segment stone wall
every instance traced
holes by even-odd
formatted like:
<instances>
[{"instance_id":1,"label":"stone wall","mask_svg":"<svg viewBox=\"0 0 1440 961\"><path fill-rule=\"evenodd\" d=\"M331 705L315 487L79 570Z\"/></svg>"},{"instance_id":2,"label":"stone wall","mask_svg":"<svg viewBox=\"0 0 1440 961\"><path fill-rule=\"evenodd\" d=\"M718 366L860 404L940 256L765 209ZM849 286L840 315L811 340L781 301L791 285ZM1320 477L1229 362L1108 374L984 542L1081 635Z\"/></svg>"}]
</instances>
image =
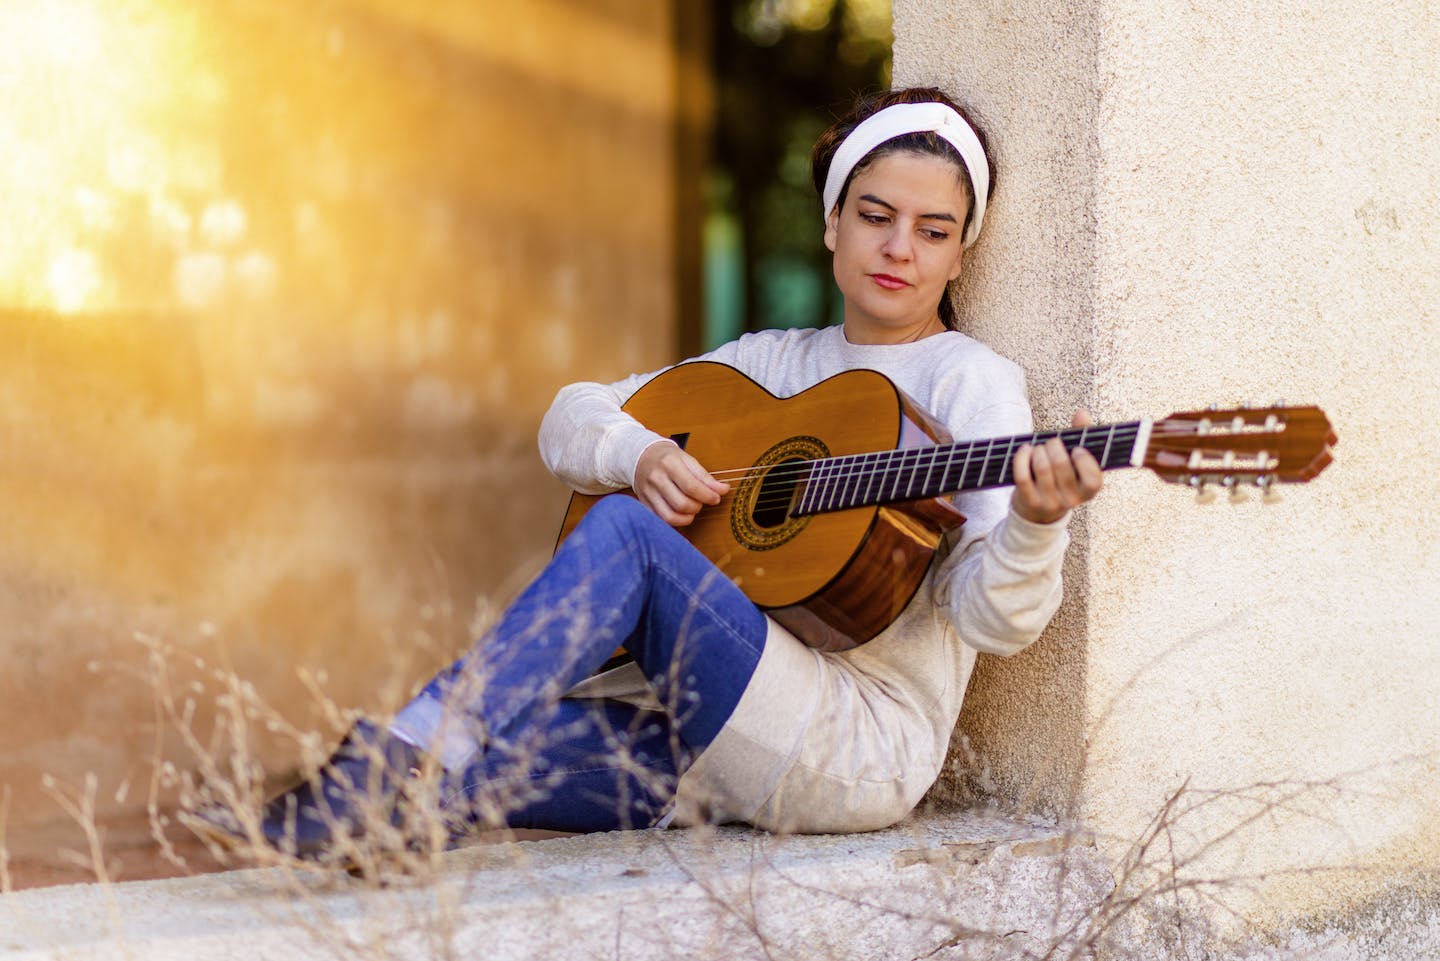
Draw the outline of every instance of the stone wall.
<instances>
[{"instance_id":1,"label":"stone wall","mask_svg":"<svg viewBox=\"0 0 1440 961\"><path fill-rule=\"evenodd\" d=\"M989 775L974 779L1006 800L1075 815L1096 828L1117 860L1177 791L1182 804L1204 800L1173 832L1191 852L1238 824L1249 827L1206 849L1195 871L1225 879L1264 877L1252 886L1272 915L1343 911L1440 865L1440 730L1432 703L1440 675L1440 525L1430 508L1440 491L1417 434L1440 415L1440 254L1434 239L1440 226L1440 25L1420 1L1389 5L1383 18L1361 3L1180 5L1144 0L1063 4L977 0L896 0L895 81L939 83L973 106L992 133L1000 173L984 239L969 260L961 307L971 330L1026 367L1039 423L1061 427L1078 402L1110 421L1237 401L1320 403L1340 435L1336 463L1311 486L1291 490L1280 505L1196 505L1185 492L1137 472L1109 475L1107 491L1076 519L1066 608L1036 648L1006 663L987 658L977 673L960 729ZM1339 863L1357 868L1341 874L1286 872Z\"/></svg>"}]
</instances>

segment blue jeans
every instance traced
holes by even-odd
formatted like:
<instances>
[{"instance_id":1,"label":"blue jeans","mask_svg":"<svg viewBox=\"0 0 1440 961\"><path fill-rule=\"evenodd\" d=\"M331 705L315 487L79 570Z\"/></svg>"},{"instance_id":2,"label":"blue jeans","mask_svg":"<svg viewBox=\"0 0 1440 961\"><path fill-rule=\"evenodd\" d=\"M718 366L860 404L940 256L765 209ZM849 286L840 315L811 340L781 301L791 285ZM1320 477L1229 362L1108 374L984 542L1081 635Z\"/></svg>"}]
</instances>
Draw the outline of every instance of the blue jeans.
<instances>
[{"instance_id":1,"label":"blue jeans","mask_svg":"<svg viewBox=\"0 0 1440 961\"><path fill-rule=\"evenodd\" d=\"M454 791L450 802L486 825L587 832L648 825L662 815L687 764L714 739L738 703L760 659L766 636L766 618L733 583L678 533L632 497L615 494L596 502L545 568L470 652L434 679L391 723L394 734L437 756ZM662 709L644 710L622 701L564 698L565 692L601 667L619 646L639 664Z\"/></svg>"}]
</instances>

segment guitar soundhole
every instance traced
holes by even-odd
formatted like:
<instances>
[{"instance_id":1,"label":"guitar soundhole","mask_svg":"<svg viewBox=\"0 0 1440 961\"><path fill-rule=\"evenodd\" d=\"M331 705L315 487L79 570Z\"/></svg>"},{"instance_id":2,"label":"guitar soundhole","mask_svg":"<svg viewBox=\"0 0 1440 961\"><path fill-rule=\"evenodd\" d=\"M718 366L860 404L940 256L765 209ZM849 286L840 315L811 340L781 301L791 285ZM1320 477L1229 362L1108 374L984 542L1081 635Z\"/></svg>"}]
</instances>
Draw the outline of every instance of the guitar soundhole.
<instances>
[{"instance_id":1,"label":"guitar soundhole","mask_svg":"<svg viewBox=\"0 0 1440 961\"><path fill-rule=\"evenodd\" d=\"M758 528L773 529L782 526L788 518L793 502L796 488L804 476L801 467L805 462L799 458L791 458L766 471L761 481L753 507L752 519Z\"/></svg>"},{"instance_id":2,"label":"guitar soundhole","mask_svg":"<svg viewBox=\"0 0 1440 961\"><path fill-rule=\"evenodd\" d=\"M785 543L800 533L809 522L809 517L795 517L790 514L797 489L807 477L806 462L829 456L828 448L816 437L796 436L785 440L769 449L757 460L744 480L739 483L731 512L731 530L736 541L750 550L768 550Z\"/></svg>"}]
</instances>

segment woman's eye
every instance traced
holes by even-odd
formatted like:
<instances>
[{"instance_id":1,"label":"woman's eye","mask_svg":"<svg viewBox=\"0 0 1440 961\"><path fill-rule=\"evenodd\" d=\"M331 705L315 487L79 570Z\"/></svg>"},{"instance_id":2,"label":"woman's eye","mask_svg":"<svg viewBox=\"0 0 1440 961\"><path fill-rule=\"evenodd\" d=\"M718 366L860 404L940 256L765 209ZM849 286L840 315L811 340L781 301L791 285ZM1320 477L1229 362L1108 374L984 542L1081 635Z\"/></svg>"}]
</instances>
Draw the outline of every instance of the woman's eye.
<instances>
[{"instance_id":1,"label":"woman's eye","mask_svg":"<svg viewBox=\"0 0 1440 961\"><path fill-rule=\"evenodd\" d=\"M944 231L931 229L922 231L922 234L929 239L937 242L946 240L949 234Z\"/></svg>"},{"instance_id":2,"label":"woman's eye","mask_svg":"<svg viewBox=\"0 0 1440 961\"><path fill-rule=\"evenodd\" d=\"M869 213L863 212L859 215L864 223L875 224L882 224L888 222L888 217L880 213Z\"/></svg>"}]
</instances>

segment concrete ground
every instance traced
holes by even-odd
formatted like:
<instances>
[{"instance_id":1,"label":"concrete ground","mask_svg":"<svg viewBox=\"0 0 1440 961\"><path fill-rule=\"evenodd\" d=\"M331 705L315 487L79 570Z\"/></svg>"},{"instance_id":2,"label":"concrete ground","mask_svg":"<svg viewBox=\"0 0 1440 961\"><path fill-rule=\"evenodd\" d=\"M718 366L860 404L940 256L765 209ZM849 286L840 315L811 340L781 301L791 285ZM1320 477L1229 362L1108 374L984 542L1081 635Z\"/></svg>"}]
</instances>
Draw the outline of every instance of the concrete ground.
<instances>
[{"instance_id":1,"label":"concrete ground","mask_svg":"<svg viewBox=\"0 0 1440 961\"><path fill-rule=\"evenodd\" d=\"M554 958L668 959L673 958L872 959L882 958L995 959L1037 957L1060 945L1056 958L1078 957L1086 919L1111 891L1111 876L1091 845L1052 826L965 812L917 818L890 830L863 835L779 837L744 829L627 832L473 847L449 853L433 873L381 885L345 876L271 868L106 885L79 884L16 892L0 898L0 957L7 959L161 959L483 958L487 961Z\"/></svg>"}]
</instances>

